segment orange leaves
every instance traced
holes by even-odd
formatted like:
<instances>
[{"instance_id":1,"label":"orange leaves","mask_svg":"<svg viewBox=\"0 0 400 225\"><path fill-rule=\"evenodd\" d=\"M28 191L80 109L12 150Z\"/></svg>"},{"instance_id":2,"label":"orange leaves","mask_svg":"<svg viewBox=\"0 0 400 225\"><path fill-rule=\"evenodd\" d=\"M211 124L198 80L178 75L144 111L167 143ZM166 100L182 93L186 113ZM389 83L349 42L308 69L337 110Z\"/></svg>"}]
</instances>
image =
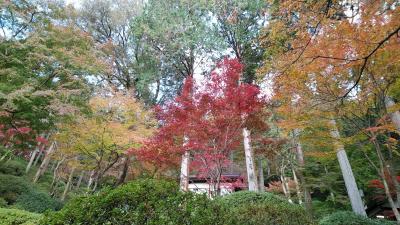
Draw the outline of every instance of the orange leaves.
<instances>
[{"instance_id":1,"label":"orange leaves","mask_svg":"<svg viewBox=\"0 0 400 225\"><path fill-rule=\"evenodd\" d=\"M385 133L391 131L396 131L396 130L392 124L384 124L386 125L382 125L373 127L369 127L366 129L364 129L368 132L377 133Z\"/></svg>"},{"instance_id":2,"label":"orange leaves","mask_svg":"<svg viewBox=\"0 0 400 225\"><path fill-rule=\"evenodd\" d=\"M359 5L343 5L337 2L325 1L310 4L288 0L281 2L277 16L279 20L271 22L271 30L268 37L261 38L270 42L283 38L284 47L286 51L278 52L274 55L273 62L266 62L267 66L272 63L272 67L266 70L260 69L264 73L277 73L275 82L281 91L300 92L302 96L313 97L310 93L317 94L319 99L327 102L336 100L348 94L353 86L362 80L367 80L366 69L377 63L375 59L384 57L385 64L380 64L379 68L381 77L385 78L390 75L393 63L400 61L400 45L394 43L399 42L393 32L400 29L400 11L399 7L390 7L390 3L379 1L361 1ZM276 35L275 29L284 30L279 32L280 36ZM290 17L296 14L296 20ZM278 48L272 45L271 49ZM387 9L383 8L387 3ZM289 20L284 23L285 19Z\"/></svg>"}]
</instances>

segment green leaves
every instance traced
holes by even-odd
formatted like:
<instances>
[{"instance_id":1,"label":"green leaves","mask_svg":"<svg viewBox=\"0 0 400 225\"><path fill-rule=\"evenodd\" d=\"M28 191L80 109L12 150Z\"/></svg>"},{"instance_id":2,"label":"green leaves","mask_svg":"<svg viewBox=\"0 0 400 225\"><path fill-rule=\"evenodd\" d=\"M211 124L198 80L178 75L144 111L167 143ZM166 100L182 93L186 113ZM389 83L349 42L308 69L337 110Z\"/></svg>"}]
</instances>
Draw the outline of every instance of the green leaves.
<instances>
[{"instance_id":1,"label":"green leaves","mask_svg":"<svg viewBox=\"0 0 400 225\"><path fill-rule=\"evenodd\" d=\"M161 96L154 96L159 98L161 102L172 97L181 88L184 78L194 74L196 65L200 66L206 62L219 47L218 38L215 37L211 29L208 13L201 3L197 1L149 1L144 9L143 14L133 20L132 27L132 31L135 41L142 43L142 48L146 57L152 60L150 66L144 62L154 73L153 74L143 73L141 78L157 84L161 90L157 93Z\"/></svg>"},{"instance_id":2,"label":"green leaves","mask_svg":"<svg viewBox=\"0 0 400 225\"><path fill-rule=\"evenodd\" d=\"M224 224L218 216L218 209L206 196L180 192L176 183L163 180L143 179L139 179L117 188L113 190L107 188L96 195L77 198L68 203L61 211L47 214L42 223L45 224L142 224L154 225L161 224L188 224L195 225Z\"/></svg>"},{"instance_id":3,"label":"green leaves","mask_svg":"<svg viewBox=\"0 0 400 225\"><path fill-rule=\"evenodd\" d=\"M301 206L290 203L285 199L281 198L270 193L260 193L241 191L227 196L216 199L217 203L223 207L226 211L224 218L225 224L250 225L278 224L287 225L311 225L315 224L312 219L308 218L304 210Z\"/></svg>"},{"instance_id":4,"label":"green leaves","mask_svg":"<svg viewBox=\"0 0 400 225\"><path fill-rule=\"evenodd\" d=\"M0 63L0 110L5 113L0 114L0 123L7 124L21 124L31 127L38 132L45 131L53 128L56 122L62 120L65 115L79 111L87 100L89 90L86 78L90 75L94 75L105 70L105 64L99 61L92 39L71 25L62 25L61 21L52 23L38 21L46 19L41 17L33 23L27 23L29 29L19 39L0 40L0 55L3 59ZM14 10L21 10L17 3L13 2L8 5ZM37 10L43 10L39 6L33 4L28 7ZM28 1L23 4L30 4ZM56 21L59 18L52 18Z\"/></svg>"}]
</instances>

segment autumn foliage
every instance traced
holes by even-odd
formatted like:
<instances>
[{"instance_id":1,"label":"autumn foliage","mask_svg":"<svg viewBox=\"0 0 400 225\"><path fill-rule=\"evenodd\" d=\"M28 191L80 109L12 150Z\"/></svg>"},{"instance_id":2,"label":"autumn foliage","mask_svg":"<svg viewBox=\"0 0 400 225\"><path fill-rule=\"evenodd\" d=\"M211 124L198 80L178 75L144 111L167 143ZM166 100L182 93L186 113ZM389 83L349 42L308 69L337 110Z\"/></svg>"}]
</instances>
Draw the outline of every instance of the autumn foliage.
<instances>
[{"instance_id":1,"label":"autumn foliage","mask_svg":"<svg viewBox=\"0 0 400 225\"><path fill-rule=\"evenodd\" d=\"M259 87L238 81L243 70L243 66L238 60L226 58L219 63L216 68L209 76L207 81L197 82L191 78L187 79L180 95L172 102L163 107L158 107L158 117L162 124L154 138L150 140L136 153L141 160L151 161L158 165L163 166L177 165L182 154L186 151L191 151L193 157L191 165L191 170L197 170L199 176L220 178L223 169L229 165L228 155L241 145L242 135L241 137L242 128L247 127L254 130L263 130L268 129L262 118L265 99L261 96Z\"/></svg>"}]
</instances>

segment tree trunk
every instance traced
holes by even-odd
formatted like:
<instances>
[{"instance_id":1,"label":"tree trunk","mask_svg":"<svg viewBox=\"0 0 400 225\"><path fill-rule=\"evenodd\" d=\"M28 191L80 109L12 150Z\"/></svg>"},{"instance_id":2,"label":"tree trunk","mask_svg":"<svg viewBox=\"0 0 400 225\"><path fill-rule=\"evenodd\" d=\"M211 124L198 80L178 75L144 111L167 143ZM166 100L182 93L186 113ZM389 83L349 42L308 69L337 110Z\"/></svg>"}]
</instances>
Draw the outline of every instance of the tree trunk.
<instances>
[{"instance_id":1,"label":"tree trunk","mask_svg":"<svg viewBox=\"0 0 400 225\"><path fill-rule=\"evenodd\" d=\"M291 198L290 189L288 184L287 181L286 177L284 175L284 169L281 169L281 181L284 194L287 198L290 203L294 203L293 202Z\"/></svg>"},{"instance_id":2,"label":"tree trunk","mask_svg":"<svg viewBox=\"0 0 400 225\"><path fill-rule=\"evenodd\" d=\"M399 111L395 111L395 112L390 113L391 120L394 125L399 132L400 130L400 113ZM390 109L389 108L394 106L395 104L393 100L389 97L385 97L385 103L386 109Z\"/></svg>"},{"instance_id":3,"label":"tree trunk","mask_svg":"<svg viewBox=\"0 0 400 225\"><path fill-rule=\"evenodd\" d=\"M57 174L59 167L62 163L64 160L64 158L62 159L61 160L57 162L56 166L53 171L53 178L51 186L53 186L56 180Z\"/></svg>"},{"instance_id":4,"label":"tree trunk","mask_svg":"<svg viewBox=\"0 0 400 225\"><path fill-rule=\"evenodd\" d=\"M39 151L35 160L33 164L33 166L36 166L37 165L39 160L43 154L43 150L39 150Z\"/></svg>"},{"instance_id":5,"label":"tree trunk","mask_svg":"<svg viewBox=\"0 0 400 225\"><path fill-rule=\"evenodd\" d=\"M394 169L393 162L392 153L391 149L389 149L390 155L390 160L387 161L386 166L387 169L390 175L393 182L394 188L395 186L396 196L396 203L397 207L400 207L400 185L397 179L397 177L396 173Z\"/></svg>"},{"instance_id":6,"label":"tree trunk","mask_svg":"<svg viewBox=\"0 0 400 225\"><path fill-rule=\"evenodd\" d=\"M387 184L385 173L385 168L387 165L383 155L379 144L376 140L374 136L372 139L372 141L375 146L379 161L379 169L380 169L379 173L381 177L382 181L384 185L385 194L388 200L396 219L398 224L400 224L400 216L399 212L397 208L397 204L395 204L391 195L391 194L388 183ZM389 171L388 171L389 173L391 172Z\"/></svg>"},{"instance_id":7,"label":"tree trunk","mask_svg":"<svg viewBox=\"0 0 400 225\"><path fill-rule=\"evenodd\" d=\"M189 184L189 169L190 153L189 151L185 151L185 152L182 156L181 166L180 181L180 190L185 192L189 190L188 188Z\"/></svg>"},{"instance_id":8,"label":"tree trunk","mask_svg":"<svg viewBox=\"0 0 400 225\"><path fill-rule=\"evenodd\" d=\"M301 206L302 202L302 196L299 182L297 178L295 170L292 167L292 171L294 180L296 186L296 190L298 199L298 202Z\"/></svg>"},{"instance_id":9,"label":"tree trunk","mask_svg":"<svg viewBox=\"0 0 400 225\"><path fill-rule=\"evenodd\" d=\"M382 179L382 181L384 185L385 194L386 194L388 200L394 214L397 221L397 224L400 224L400 216L399 212L397 208L397 206L393 200L393 199L390 192L389 187L385 179ZM384 177L385 175L383 174L382 176ZM384 172L383 169L382 172Z\"/></svg>"},{"instance_id":10,"label":"tree trunk","mask_svg":"<svg viewBox=\"0 0 400 225\"><path fill-rule=\"evenodd\" d=\"M298 139L299 134L299 130L295 128L294 133L296 140L297 138L295 145L296 143L296 159L298 164L300 168L298 168L294 171L299 179L301 187L302 187L304 195L304 201L306 210L310 217L312 217L313 216L312 201L311 195L309 189L306 185L305 177L304 176L303 171L305 163L304 160L304 155L303 151L302 146Z\"/></svg>"},{"instance_id":11,"label":"tree trunk","mask_svg":"<svg viewBox=\"0 0 400 225\"><path fill-rule=\"evenodd\" d=\"M354 176L352 170L343 145L339 142L340 136L339 131L338 131L335 120L331 118L330 123L332 127L331 135L335 140L335 145L337 156L342 174L343 176L349 199L350 199L351 204L353 212L359 215L363 216L367 216L364 207Z\"/></svg>"},{"instance_id":12,"label":"tree trunk","mask_svg":"<svg viewBox=\"0 0 400 225\"><path fill-rule=\"evenodd\" d=\"M78 189L79 189L82 182L83 178L85 174L85 171L82 171L79 177L77 184L75 188Z\"/></svg>"},{"instance_id":13,"label":"tree trunk","mask_svg":"<svg viewBox=\"0 0 400 225\"><path fill-rule=\"evenodd\" d=\"M128 172L130 160L128 154L127 156L123 158L123 166L122 171L119 177L118 178L118 179L115 186L121 185L125 180Z\"/></svg>"},{"instance_id":14,"label":"tree trunk","mask_svg":"<svg viewBox=\"0 0 400 225\"><path fill-rule=\"evenodd\" d=\"M266 173L267 171L266 175L267 179L271 174L271 172L270 163L268 159L266 159Z\"/></svg>"},{"instance_id":15,"label":"tree trunk","mask_svg":"<svg viewBox=\"0 0 400 225\"><path fill-rule=\"evenodd\" d=\"M66 185L63 193L61 199L61 201L64 201L71 186L72 181L75 168L73 167L70 173L67 184Z\"/></svg>"},{"instance_id":16,"label":"tree trunk","mask_svg":"<svg viewBox=\"0 0 400 225\"><path fill-rule=\"evenodd\" d=\"M61 160L57 162L56 166L53 171L53 179L51 185L51 190L50 194L52 197L55 196L55 192L57 184L58 178L58 170L61 164L63 163L64 159L63 157Z\"/></svg>"},{"instance_id":17,"label":"tree trunk","mask_svg":"<svg viewBox=\"0 0 400 225\"><path fill-rule=\"evenodd\" d=\"M253 150L251 146L251 141L250 136L251 132L247 128L243 128L243 138L245 155L248 183L248 187L249 191L253 191L257 192L259 188L257 181L256 171L254 161L254 155Z\"/></svg>"},{"instance_id":18,"label":"tree trunk","mask_svg":"<svg viewBox=\"0 0 400 225\"><path fill-rule=\"evenodd\" d=\"M89 191L91 186L92 186L94 179L95 174L95 170L92 170L90 174L88 184L87 183L87 188Z\"/></svg>"},{"instance_id":19,"label":"tree trunk","mask_svg":"<svg viewBox=\"0 0 400 225\"><path fill-rule=\"evenodd\" d=\"M260 192L264 192L265 191L264 180L264 176L263 165L262 160L260 157L258 160L258 169L259 185L259 190Z\"/></svg>"},{"instance_id":20,"label":"tree trunk","mask_svg":"<svg viewBox=\"0 0 400 225\"><path fill-rule=\"evenodd\" d=\"M33 164L35 159L36 159L36 156L39 152L39 147L37 146L34 151L33 151L31 155L30 160L26 168L26 173L28 173L30 169Z\"/></svg>"},{"instance_id":21,"label":"tree trunk","mask_svg":"<svg viewBox=\"0 0 400 225\"><path fill-rule=\"evenodd\" d=\"M396 191L396 201L397 207L400 207L400 185L398 181L395 173L393 169L392 154L391 149L389 149L391 157L390 162L387 164L391 167L388 169L392 175L393 184L394 184ZM390 113L391 120L394 125L399 132L400 132L400 112L398 111L394 111L396 112ZM389 96L385 97L385 105L387 110L395 105L394 101L389 97L387 97Z\"/></svg>"},{"instance_id":22,"label":"tree trunk","mask_svg":"<svg viewBox=\"0 0 400 225\"><path fill-rule=\"evenodd\" d=\"M283 175L280 176L282 189L284 193L284 195L287 197L285 198L289 198L288 195L286 187L284 180L284 179Z\"/></svg>"},{"instance_id":23,"label":"tree trunk","mask_svg":"<svg viewBox=\"0 0 400 225\"><path fill-rule=\"evenodd\" d=\"M98 182L98 178L95 178L94 182L94 186L92 190L90 191L95 192L96 188L97 190Z\"/></svg>"},{"instance_id":24,"label":"tree trunk","mask_svg":"<svg viewBox=\"0 0 400 225\"><path fill-rule=\"evenodd\" d=\"M36 183L41 176L43 175L47 168L50 161L51 155L54 151L56 147L56 143L54 142L53 142L46 153L46 154L33 180L33 183Z\"/></svg>"}]
</instances>

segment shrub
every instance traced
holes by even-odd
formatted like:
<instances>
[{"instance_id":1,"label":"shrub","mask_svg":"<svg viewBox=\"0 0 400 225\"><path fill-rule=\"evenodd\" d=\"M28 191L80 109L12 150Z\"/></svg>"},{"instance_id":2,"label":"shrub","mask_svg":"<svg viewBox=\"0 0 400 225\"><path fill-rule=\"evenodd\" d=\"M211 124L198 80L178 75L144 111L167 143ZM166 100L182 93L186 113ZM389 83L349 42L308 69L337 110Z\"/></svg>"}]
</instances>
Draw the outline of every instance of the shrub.
<instances>
[{"instance_id":1,"label":"shrub","mask_svg":"<svg viewBox=\"0 0 400 225\"><path fill-rule=\"evenodd\" d=\"M332 201L332 200L328 198L325 201L313 200L312 204L314 217L315 215L318 220L319 220L329 215L333 212L340 211L344 211L351 210L351 206L349 205L342 204L341 200ZM340 196L336 197L340 199ZM348 201L347 198L346 201Z\"/></svg>"},{"instance_id":2,"label":"shrub","mask_svg":"<svg viewBox=\"0 0 400 225\"><path fill-rule=\"evenodd\" d=\"M0 164L0 173L12 175L17 176L21 176L25 174L26 163L23 160L19 159L14 159Z\"/></svg>"},{"instance_id":3,"label":"shrub","mask_svg":"<svg viewBox=\"0 0 400 225\"><path fill-rule=\"evenodd\" d=\"M21 209L26 210L32 212L42 213L46 211L47 210L60 210L62 207L62 203L50 197L47 193L39 191L28 191L30 192L23 193L19 195L15 203L15 207Z\"/></svg>"},{"instance_id":4,"label":"shrub","mask_svg":"<svg viewBox=\"0 0 400 225\"><path fill-rule=\"evenodd\" d=\"M32 189L31 184L30 184L22 178L11 175L6 175L0 174L0 197L7 201L8 204L13 204L17 199L19 195Z\"/></svg>"},{"instance_id":5,"label":"shrub","mask_svg":"<svg viewBox=\"0 0 400 225\"><path fill-rule=\"evenodd\" d=\"M15 209L8 209L0 208L0 224L3 225L34 225L39 224L39 222L42 217L40 214L37 214L21 210Z\"/></svg>"},{"instance_id":6,"label":"shrub","mask_svg":"<svg viewBox=\"0 0 400 225\"><path fill-rule=\"evenodd\" d=\"M4 208L7 207L8 204L6 200L0 197L0 208Z\"/></svg>"},{"instance_id":7,"label":"shrub","mask_svg":"<svg viewBox=\"0 0 400 225\"><path fill-rule=\"evenodd\" d=\"M357 215L352 212L348 211L339 211L341 212L336 212L325 217L318 223L321 225L392 225L396 224L395 222L379 219L372 219Z\"/></svg>"},{"instance_id":8,"label":"shrub","mask_svg":"<svg viewBox=\"0 0 400 225\"><path fill-rule=\"evenodd\" d=\"M44 224L144 224L167 224L174 225L187 224L200 225L219 224L218 219L220 217L218 208L209 200L205 196L180 192L176 184L172 182L149 179L142 179L124 185L112 190L108 188L95 195L83 197L79 197L72 200L59 212L46 213L46 215L42 222Z\"/></svg>"},{"instance_id":9,"label":"shrub","mask_svg":"<svg viewBox=\"0 0 400 225\"><path fill-rule=\"evenodd\" d=\"M314 224L314 222L307 216L305 211L301 206L289 203L288 201L270 193L259 193L244 191L240 192L237 192L227 196L217 199L218 204L224 209L226 213L223 219L227 224L234 225L263 225L267 224L282 225L303 225Z\"/></svg>"},{"instance_id":10,"label":"shrub","mask_svg":"<svg viewBox=\"0 0 400 225\"><path fill-rule=\"evenodd\" d=\"M9 175L0 174L0 197L6 201L8 205L13 205L17 208L25 210L32 212L36 212L41 213L47 210L56 210L61 208L61 204L56 200L50 197L46 192L40 191L37 187L20 177Z\"/></svg>"}]
</instances>

